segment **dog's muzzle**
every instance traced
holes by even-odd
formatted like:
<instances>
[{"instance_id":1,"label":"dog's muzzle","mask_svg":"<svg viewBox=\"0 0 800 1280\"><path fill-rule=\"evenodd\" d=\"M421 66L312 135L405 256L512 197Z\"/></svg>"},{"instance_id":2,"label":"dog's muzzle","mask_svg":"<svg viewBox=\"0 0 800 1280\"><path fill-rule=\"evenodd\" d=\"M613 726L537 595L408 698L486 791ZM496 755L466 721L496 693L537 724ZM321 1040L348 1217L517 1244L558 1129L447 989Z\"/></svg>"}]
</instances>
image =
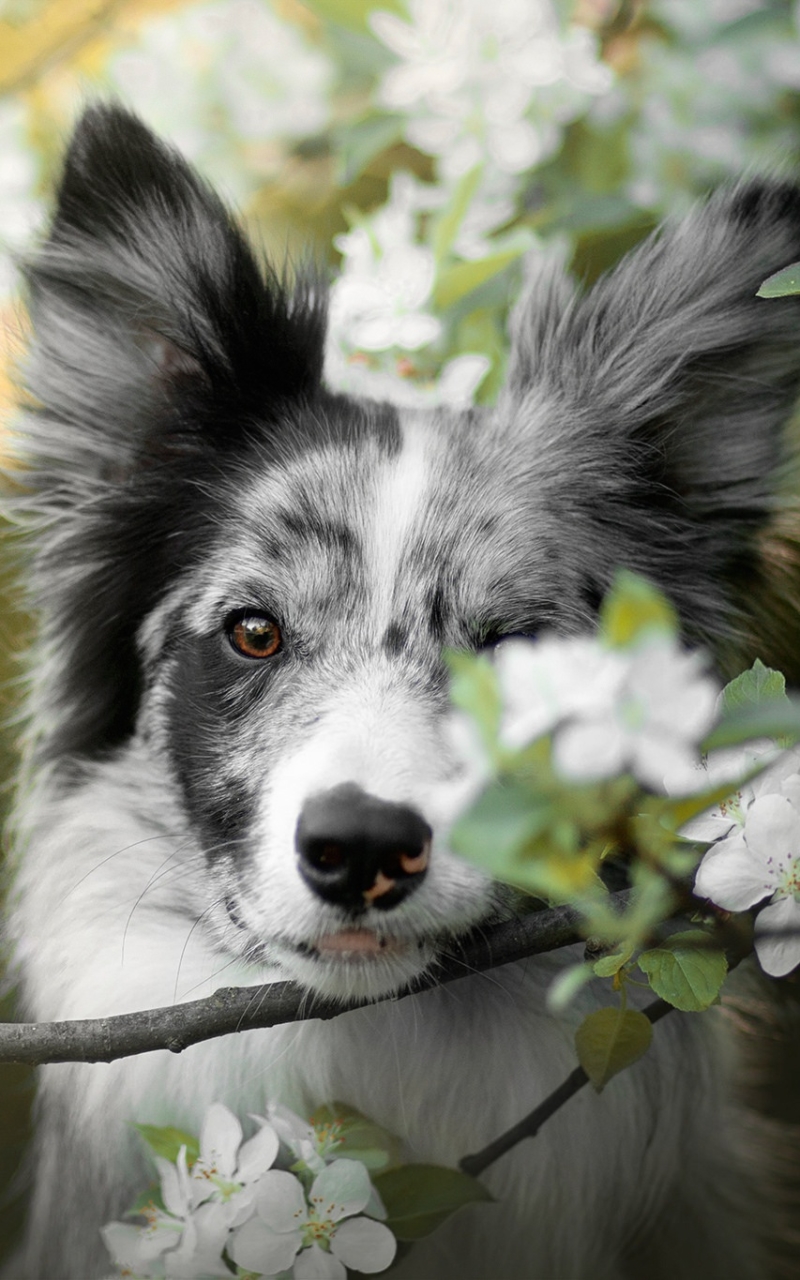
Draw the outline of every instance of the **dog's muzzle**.
<instances>
[{"instance_id":1,"label":"dog's muzzle","mask_svg":"<svg viewBox=\"0 0 800 1280\"><path fill-rule=\"evenodd\" d=\"M432 830L419 814L410 807L385 801L370 795L353 783L345 783L309 798L302 809L295 837L300 872L307 885L322 899L345 908L351 913L361 913L371 907L388 910L398 905L422 882L428 867Z\"/></svg>"}]
</instances>

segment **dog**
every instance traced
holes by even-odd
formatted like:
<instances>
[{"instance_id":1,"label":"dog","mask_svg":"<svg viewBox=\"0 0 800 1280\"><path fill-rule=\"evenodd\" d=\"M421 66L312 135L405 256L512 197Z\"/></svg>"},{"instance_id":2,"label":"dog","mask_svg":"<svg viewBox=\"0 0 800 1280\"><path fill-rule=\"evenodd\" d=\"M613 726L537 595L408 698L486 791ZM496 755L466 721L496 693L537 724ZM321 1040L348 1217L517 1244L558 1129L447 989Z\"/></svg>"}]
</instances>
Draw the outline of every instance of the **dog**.
<instances>
[{"instance_id":1,"label":"dog","mask_svg":"<svg viewBox=\"0 0 800 1280\"><path fill-rule=\"evenodd\" d=\"M762 279L800 256L800 192L786 182L750 180L716 194L651 237L585 292L548 267L532 280L516 314L506 385L495 407L418 411L336 395L322 383L326 296L313 272L286 283L258 261L223 204L184 161L120 106L92 106L79 122L67 154L50 231L26 267L32 330L12 508L29 552L25 577L40 636L30 656L27 746L16 808L9 925L25 1018L91 1018L170 1004L228 986L294 978L313 996L382 998L400 990L466 935L516 911L514 898L446 847L462 772L449 738L445 648L490 650L508 636L589 632L618 565L649 576L677 607L687 641L708 648L722 670L736 670L756 653L797 677L798 548L780 492L785 429L800 389L800 301L756 298ZM453 1165L523 1116L575 1067L571 1029L609 993L591 984L559 1018L544 1003L549 982L575 955L573 949L341 1015L101 1064L50 1065L40 1070L28 1235L7 1274L15 1280L95 1280L111 1270L98 1228L123 1214L152 1177L133 1122L195 1129L212 1100L245 1114L277 1099L301 1111L334 1099L353 1105L404 1139L410 1159ZM676 1014L658 1026L652 1051L598 1095L585 1090L484 1175L495 1202L464 1209L395 1264L397 1280L759 1280L765 1274L750 1178L730 1095L731 1053L719 1018Z\"/></svg>"}]
</instances>

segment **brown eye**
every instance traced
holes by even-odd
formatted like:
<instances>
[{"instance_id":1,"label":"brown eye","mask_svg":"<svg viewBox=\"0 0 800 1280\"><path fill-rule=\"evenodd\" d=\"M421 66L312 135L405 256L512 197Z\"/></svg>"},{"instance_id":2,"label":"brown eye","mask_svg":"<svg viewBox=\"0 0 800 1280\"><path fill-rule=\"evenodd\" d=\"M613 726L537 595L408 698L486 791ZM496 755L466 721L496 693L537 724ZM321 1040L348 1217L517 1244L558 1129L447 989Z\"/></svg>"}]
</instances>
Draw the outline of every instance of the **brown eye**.
<instances>
[{"instance_id":1,"label":"brown eye","mask_svg":"<svg viewBox=\"0 0 800 1280\"><path fill-rule=\"evenodd\" d=\"M247 657L259 659L272 657L280 648L282 639L280 629L276 623L263 615L253 614L240 617L228 625L228 635L231 643L238 652Z\"/></svg>"}]
</instances>

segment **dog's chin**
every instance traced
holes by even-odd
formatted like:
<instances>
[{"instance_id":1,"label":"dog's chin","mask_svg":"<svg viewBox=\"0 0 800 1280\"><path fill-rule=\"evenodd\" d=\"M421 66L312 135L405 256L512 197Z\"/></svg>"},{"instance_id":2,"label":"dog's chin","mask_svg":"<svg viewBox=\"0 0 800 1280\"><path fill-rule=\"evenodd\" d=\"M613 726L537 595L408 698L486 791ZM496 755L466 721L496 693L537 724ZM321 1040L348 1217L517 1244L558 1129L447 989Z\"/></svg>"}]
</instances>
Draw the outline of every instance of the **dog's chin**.
<instances>
[{"instance_id":1,"label":"dog's chin","mask_svg":"<svg viewBox=\"0 0 800 1280\"><path fill-rule=\"evenodd\" d=\"M402 938L380 935L372 929L351 927L321 935L312 942L297 944L279 943L281 967L287 975L311 991L323 997L343 1001L373 999L394 994L407 986L431 965L436 955L436 946L430 941L414 937Z\"/></svg>"}]
</instances>

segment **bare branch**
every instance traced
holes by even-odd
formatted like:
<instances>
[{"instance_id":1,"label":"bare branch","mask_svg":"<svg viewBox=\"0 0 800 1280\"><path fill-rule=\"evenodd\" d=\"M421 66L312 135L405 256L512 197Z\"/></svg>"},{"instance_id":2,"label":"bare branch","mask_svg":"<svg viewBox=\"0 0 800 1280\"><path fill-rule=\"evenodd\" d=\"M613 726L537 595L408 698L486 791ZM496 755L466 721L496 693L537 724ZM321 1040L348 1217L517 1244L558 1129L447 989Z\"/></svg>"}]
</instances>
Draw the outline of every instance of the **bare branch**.
<instances>
[{"instance_id":1,"label":"bare branch","mask_svg":"<svg viewBox=\"0 0 800 1280\"><path fill-rule=\"evenodd\" d=\"M481 1150L460 1160L459 1167L463 1172L476 1177L503 1155L524 1139L536 1136L543 1124L573 1096L590 1081L582 1065L572 1071L568 1077L529 1114ZM674 1010L674 1006L662 999L656 999L641 1011L653 1024Z\"/></svg>"},{"instance_id":2,"label":"bare branch","mask_svg":"<svg viewBox=\"0 0 800 1280\"><path fill-rule=\"evenodd\" d=\"M244 988L222 988L208 998L150 1010L102 1018L41 1023L0 1023L0 1061L36 1065L61 1062L103 1062L163 1048L177 1053L189 1046L218 1036L300 1020L327 1019L376 1001L346 1002L315 997L298 984L286 981ZM383 1000L394 1000L498 966L582 941L580 912L567 906L539 911L497 925L463 943L449 942L448 955L408 987ZM621 911L629 900L630 890L611 894L611 899Z\"/></svg>"}]
</instances>

